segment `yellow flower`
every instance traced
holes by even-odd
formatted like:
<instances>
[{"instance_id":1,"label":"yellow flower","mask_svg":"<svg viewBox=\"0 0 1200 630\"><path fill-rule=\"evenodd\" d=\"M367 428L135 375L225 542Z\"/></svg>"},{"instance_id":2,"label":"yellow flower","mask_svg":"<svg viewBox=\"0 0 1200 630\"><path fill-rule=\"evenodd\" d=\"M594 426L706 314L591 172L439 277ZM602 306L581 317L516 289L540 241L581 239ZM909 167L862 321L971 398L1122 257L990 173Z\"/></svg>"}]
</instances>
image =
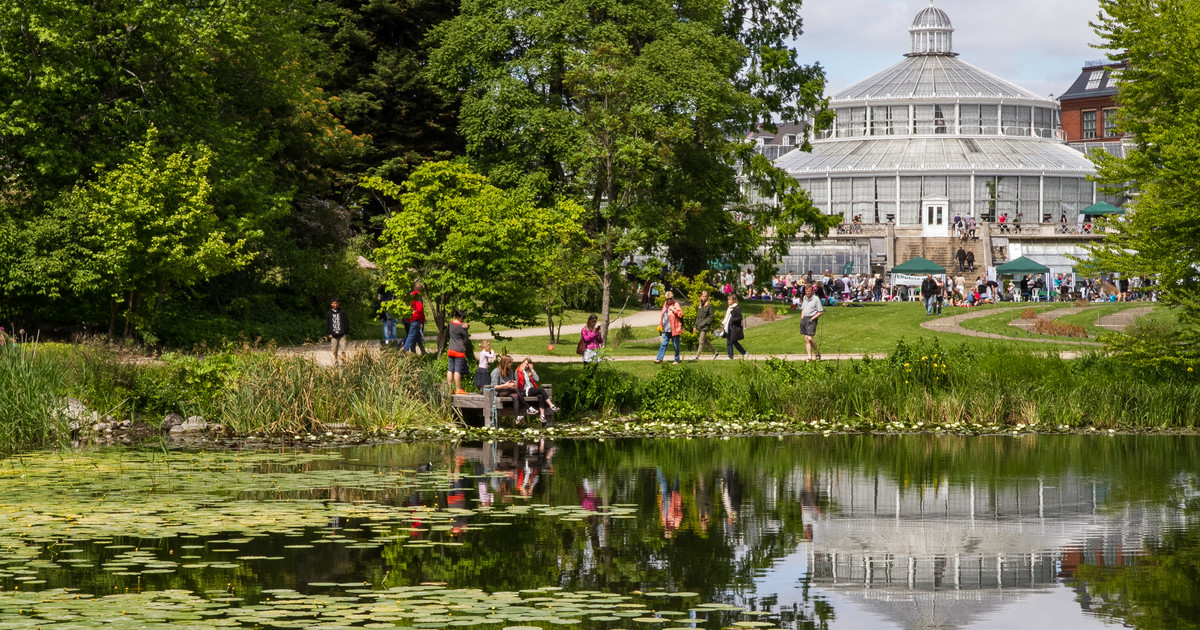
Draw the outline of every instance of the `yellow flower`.
<instances>
[{"instance_id":1,"label":"yellow flower","mask_svg":"<svg viewBox=\"0 0 1200 630\"><path fill-rule=\"evenodd\" d=\"M927 356L923 356L921 360L924 361L928 359L928 357Z\"/></svg>"}]
</instances>

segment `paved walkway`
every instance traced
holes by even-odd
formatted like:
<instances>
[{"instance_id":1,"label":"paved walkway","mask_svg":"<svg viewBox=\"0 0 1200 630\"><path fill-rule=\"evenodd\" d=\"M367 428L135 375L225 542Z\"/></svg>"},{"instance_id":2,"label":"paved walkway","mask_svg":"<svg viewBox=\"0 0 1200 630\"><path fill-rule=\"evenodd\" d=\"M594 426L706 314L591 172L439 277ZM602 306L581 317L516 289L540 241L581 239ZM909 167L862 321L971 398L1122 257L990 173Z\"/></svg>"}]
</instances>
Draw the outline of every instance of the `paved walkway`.
<instances>
[{"instance_id":1,"label":"paved walkway","mask_svg":"<svg viewBox=\"0 0 1200 630\"><path fill-rule=\"evenodd\" d=\"M1088 307L1069 307L1039 312L1038 318L1044 320L1051 321L1084 311ZM1036 325L1036 319L1024 319L1020 317L1020 313L1018 313L1016 318L1009 322L1009 326L1018 328L1029 331L1033 330ZM1044 318L1043 314L1050 315ZM1022 311L1025 309L1012 309Z\"/></svg>"},{"instance_id":2,"label":"paved walkway","mask_svg":"<svg viewBox=\"0 0 1200 630\"><path fill-rule=\"evenodd\" d=\"M922 322L921 327L931 331L963 335L972 337L1021 342L1067 344L1086 346L1102 346L1097 342L1074 341L1065 341L1058 339L1021 338L990 333L965 328L960 324L964 321L990 316L1008 310L1013 312L1014 316L1019 316L1019 308L1012 309L978 310L950 317Z\"/></svg>"},{"instance_id":3,"label":"paved walkway","mask_svg":"<svg viewBox=\"0 0 1200 630\"><path fill-rule=\"evenodd\" d=\"M630 314L613 320L610 324L610 329L620 327L625 324L635 327L657 326L660 310L638 310ZM541 325L527 328L498 331L503 337L518 338L524 338L542 336L549 337L549 328L545 325ZM565 336L568 332L573 335L583 327L583 323L563 324L562 331ZM471 339L476 340L494 339L489 331L471 333Z\"/></svg>"},{"instance_id":4,"label":"paved walkway","mask_svg":"<svg viewBox=\"0 0 1200 630\"><path fill-rule=\"evenodd\" d=\"M1011 311L1014 318L1019 318L1021 308L976 310L948 317L925 321L920 325L927 330L983 338L1020 342L1065 344L1094 347L1103 345L1096 342L1014 337L972 330L960 325L965 321ZM322 366L332 366L333 362L328 343L278 349L281 355L305 356ZM1134 321L1152 311L1155 307L1139 307L1102 317L1097 325L1114 330L1123 330ZM659 311L639 311L613 321L614 328L626 322L633 326L649 326L656 324ZM530 355L535 362L565 364L581 362L580 357L571 352L558 355ZM886 358L887 353L849 353L827 354L821 355L824 361L859 360L867 356L875 359ZM745 359L759 361L776 358L788 361L802 361L807 358L805 354L748 354ZM350 342L348 353L381 351L378 340ZM522 337L548 335L545 326L504 332L505 336ZM642 355L623 355L608 357L604 360L620 362L653 362L654 354ZM1097 304L1093 306L1056 309L1052 312L1054 319L1105 305ZM1059 354L1066 359L1074 358L1083 353L1076 351L1063 351ZM490 338L489 333L475 333L472 338ZM684 351L681 355L687 362L694 354ZM716 360L727 361L727 356L722 352ZM706 355L700 361L712 361L711 355ZM562 346L568 351L573 349L572 343Z\"/></svg>"},{"instance_id":5,"label":"paved walkway","mask_svg":"<svg viewBox=\"0 0 1200 630\"><path fill-rule=\"evenodd\" d=\"M1100 317L1096 324L1097 327L1106 328L1119 332L1123 332L1127 327L1131 325L1138 319L1150 313L1155 307L1151 306L1149 307L1140 307L1124 310L1114 314Z\"/></svg>"},{"instance_id":6,"label":"paved walkway","mask_svg":"<svg viewBox=\"0 0 1200 630\"><path fill-rule=\"evenodd\" d=\"M962 327L960 322L996 314L999 310L985 310L966 313L952 317L922 322L921 327L936 332L943 332L975 337L1036 343L1065 343L1089 346L1102 346L1098 342L1075 341L1066 341L1058 339L1043 339L1014 337L972 330ZM1117 313L1100 317L1096 326L1122 332L1135 321L1153 311L1155 306L1126 309ZM1053 310L1051 319L1056 319L1088 310L1099 308L1108 304L1096 304L1091 306L1062 308ZM1015 316L1010 325L1025 329L1019 322L1033 320L1019 320L1020 308L1011 308Z\"/></svg>"}]
</instances>

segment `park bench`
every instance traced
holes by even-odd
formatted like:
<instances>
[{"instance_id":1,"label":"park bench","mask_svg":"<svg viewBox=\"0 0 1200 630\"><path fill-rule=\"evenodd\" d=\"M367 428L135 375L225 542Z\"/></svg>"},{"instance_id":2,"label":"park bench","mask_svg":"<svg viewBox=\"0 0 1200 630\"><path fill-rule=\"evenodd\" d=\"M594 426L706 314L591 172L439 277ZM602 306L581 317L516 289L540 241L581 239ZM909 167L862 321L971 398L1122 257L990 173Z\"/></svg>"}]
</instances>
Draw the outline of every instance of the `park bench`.
<instances>
[{"instance_id":1,"label":"park bench","mask_svg":"<svg viewBox=\"0 0 1200 630\"><path fill-rule=\"evenodd\" d=\"M483 418L484 426L491 427L497 426L500 416L519 418L526 416L524 405L519 406L513 395L498 395L494 389L488 388L481 393L467 394L456 394L452 396L452 405L465 420L464 410L480 410ZM540 385L552 398L552 386L548 384ZM552 410L546 410L546 417L549 422L552 416Z\"/></svg>"}]
</instances>

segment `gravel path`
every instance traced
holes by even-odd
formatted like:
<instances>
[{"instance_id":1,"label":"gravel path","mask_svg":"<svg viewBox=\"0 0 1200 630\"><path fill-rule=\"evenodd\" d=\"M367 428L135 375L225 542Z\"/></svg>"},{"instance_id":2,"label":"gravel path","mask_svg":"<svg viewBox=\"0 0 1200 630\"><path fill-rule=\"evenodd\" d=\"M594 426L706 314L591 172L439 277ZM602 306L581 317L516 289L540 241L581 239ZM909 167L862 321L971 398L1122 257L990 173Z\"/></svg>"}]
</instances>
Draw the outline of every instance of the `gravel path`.
<instances>
[{"instance_id":1,"label":"gravel path","mask_svg":"<svg viewBox=\"0 0 1200 630\"><path fill-rule=\"evenodd\" d=\"M994 315L1003 310L977 310L959 315L922 322L921 327L935 332L958 334L972 337L1034 343L1068 343L1073 345L1090 346L1102 346L1098 343L1081 341L1065 341L1057 339L1030 339L1014 337L972 330L963 327L960 322ZM1014 315L1019 315L1018 308L1013 308Z\"/></svg>"},{"instance_id":2,"label":"gravel path","mask_svg":"<svg viewBox=\"0 0 1200 630\"><path fill-rule=\"evenodd\" d=\"M1155 307L1151 306L1149 307L1141 307L1124 310L1114 314L1101 317L1096 324L1097 327L1105 328L1119 332L1122 332L1135 321L1153 311Z\"/></svg>"},{"instance_id":3,"label":"gravel path","mask_svg":"<svg viewBox=\"0 0 1200 630\"><path fill-rule=\"evenodd\" d=\"M1038 317L1044 320L1051 321L1084 311L1088 307L1068 307L1045 312L1039 313ZM1019 328L1028 331L1034 329L1036 320L1032 319L1022 319L1018 313L1018 317L1009 322L1009 326ZM1046 313L1049 317L1042 316L1042 313ZM1024 310L1022 309L1013 309L1016 310Z\"/></svg>"}]
</instances>

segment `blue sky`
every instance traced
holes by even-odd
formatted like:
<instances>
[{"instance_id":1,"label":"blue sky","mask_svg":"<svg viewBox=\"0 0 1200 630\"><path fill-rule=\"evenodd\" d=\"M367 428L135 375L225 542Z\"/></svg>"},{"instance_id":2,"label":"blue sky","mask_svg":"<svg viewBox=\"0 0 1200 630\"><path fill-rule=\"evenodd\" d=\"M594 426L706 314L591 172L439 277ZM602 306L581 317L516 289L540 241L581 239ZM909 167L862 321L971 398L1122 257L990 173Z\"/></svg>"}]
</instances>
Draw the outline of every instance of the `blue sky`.
<instances>
[{"instance_id":1,"label":"blue sky","mask_svg":"<svg viewBox=\"0 0 1200 630\"><path fill-rule=\"evenodd\" d=\"M1077 77L1085 60L1102 59L1106 53L1089 45L1101 41L1088 24L1099 14L1099 0L935 0L935 5L947 13L954 27L953 44L961 59L1037 93L1060 95ZM928 0L804 0L801 12L805 33L795 44L803 63L819 62L826 70L828 95L900 61L909 50L908 29L915 15L930 4Z\"/></svg>"}]
</instances>

